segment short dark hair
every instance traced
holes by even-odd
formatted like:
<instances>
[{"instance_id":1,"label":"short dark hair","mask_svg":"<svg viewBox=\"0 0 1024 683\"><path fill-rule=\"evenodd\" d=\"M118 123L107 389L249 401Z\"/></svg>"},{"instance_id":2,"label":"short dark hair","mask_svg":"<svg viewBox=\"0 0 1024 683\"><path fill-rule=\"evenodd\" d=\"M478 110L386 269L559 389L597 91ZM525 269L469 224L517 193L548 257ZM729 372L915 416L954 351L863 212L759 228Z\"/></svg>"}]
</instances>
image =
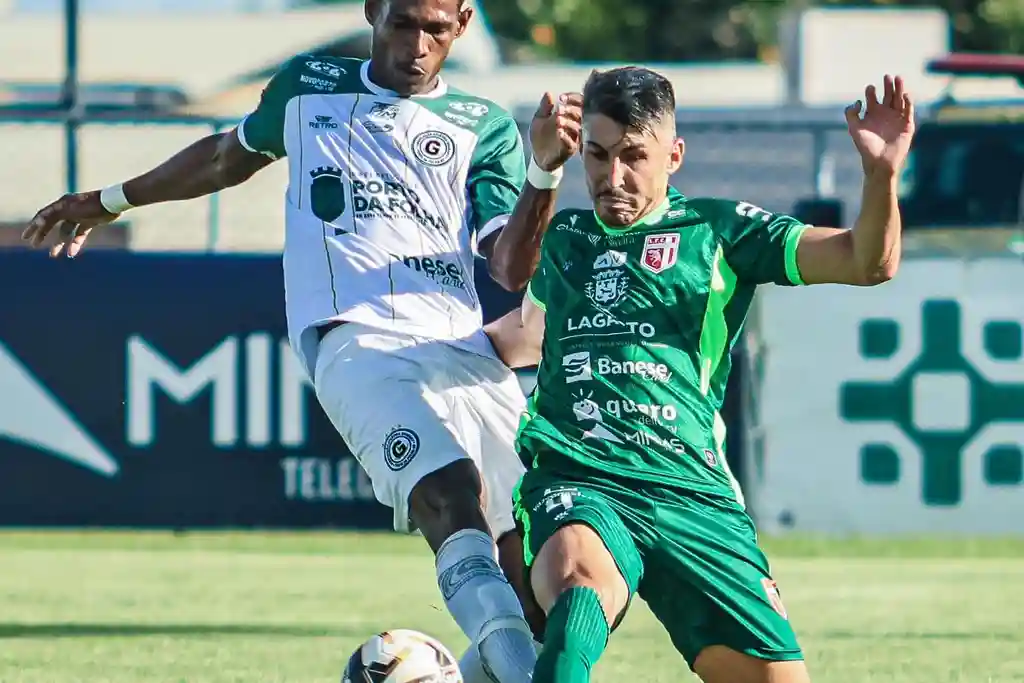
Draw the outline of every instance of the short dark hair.
<instances>
[{"instance_id":1,"label":"short dark hair","mask_svg":"<svg viewBox=\"0 0 1024 683\"><path fill-rule=\"evenodd\" d=\"M583 113L599 113L628 128L649 132L653 124L675 114L675 99L673 85L663 76L649 69L628 65L602 72L594 71L587 80L583 92Z\"/></svg>"}]
</instances>

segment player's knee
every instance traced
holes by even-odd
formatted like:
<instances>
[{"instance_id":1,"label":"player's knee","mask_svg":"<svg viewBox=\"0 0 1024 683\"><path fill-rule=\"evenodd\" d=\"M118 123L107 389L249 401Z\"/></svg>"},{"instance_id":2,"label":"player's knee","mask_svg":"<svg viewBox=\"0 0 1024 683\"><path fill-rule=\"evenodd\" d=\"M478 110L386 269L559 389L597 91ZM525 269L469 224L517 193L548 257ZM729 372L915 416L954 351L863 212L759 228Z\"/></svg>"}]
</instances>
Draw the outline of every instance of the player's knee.
<instances>
[{"instance_id":1,"label":"player's knee","mask_svg":"<svg viewBox=\"0 0 1024 683\"><path fill-rule=\"evenodd\" d=\"M410 517L423 534L429 545L436 552L444 541L453 534L464 529L475 529L490 533L484 513L484 487L478 470L471 460L464 458L451 463L421 479L414 487L409 498Z\"/></svg>"},{"instance_id":2,"label":"player's knee","mask_svg":"<svg viewBox=\"0 0 1024 683\"><path fill-rule=\"evenodd\" d=\"M583 524L570 524L559 529L542 547L534 561L530 575L532 589L537 601L546 613L550 611L560 595L572 588L580 587L592 589L597 593L609 625L615 623L628 604L630 596L629 588L616 563L596 531Z\"/></svg>"},{"instance_id":3,"label":"player's knee","mask_svg":"<svg viewBox=\"0 0 1024 683\"><path fill-rule=\"evenodd\" d=\"M694 671L704 683L811 683L804 661L772 661L754 657L721 645L715 645L703 649L694 662Z\"/></svg>"}]
</instances>

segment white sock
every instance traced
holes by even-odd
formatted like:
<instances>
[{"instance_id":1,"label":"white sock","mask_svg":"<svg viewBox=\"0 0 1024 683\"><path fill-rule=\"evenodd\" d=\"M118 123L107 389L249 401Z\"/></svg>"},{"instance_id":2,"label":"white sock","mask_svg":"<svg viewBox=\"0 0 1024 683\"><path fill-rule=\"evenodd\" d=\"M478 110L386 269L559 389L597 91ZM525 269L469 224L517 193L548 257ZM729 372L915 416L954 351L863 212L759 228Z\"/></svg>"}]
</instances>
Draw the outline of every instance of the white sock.
<instances>
[{"instance_id":1,"label":"white sock","mask_svg":"<svg viewBox=\"0 0 1024 683\"><path fill-rule=\"evenodd\" d=\"M471 644L463 654L459 661L459 667L462 674L464 683L494 683L494 678L493 680L484 668L481 660L479 651L475 644ZM537 654L542 648L542 644L534 641L533 644Z\"/></svg>"},{"instance_id":2,"label":"white sock","mask_svg":"<svg viewBox=\"0 0 1024 683\"><path fill-rule=\"evenodd\" d=\"M504 576L496 561L497 551L494 540L482 531L467 529L455 533L443 543L436 556L438 583L450 613L479 652L479 665L485 677L480 681L495 681L499 683L529 683L537 657L530 630L515 592ZM471 668L475 666L472 657L467 663Z\"/></svg>"}]
</instances>

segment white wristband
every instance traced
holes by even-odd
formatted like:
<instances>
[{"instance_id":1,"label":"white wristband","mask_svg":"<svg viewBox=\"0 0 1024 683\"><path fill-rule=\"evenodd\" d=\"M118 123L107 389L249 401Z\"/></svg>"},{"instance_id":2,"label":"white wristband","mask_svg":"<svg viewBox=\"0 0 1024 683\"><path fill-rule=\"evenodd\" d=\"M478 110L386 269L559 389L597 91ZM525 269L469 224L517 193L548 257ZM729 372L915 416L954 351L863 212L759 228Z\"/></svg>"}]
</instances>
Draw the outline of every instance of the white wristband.
<instances>
[{"instance_id":1,"label":"white wristband","mask_svg":"<svg viewBox=\"0 0 1024 683\"><path fill-rule=\"evenodd\" d=\"M106 210L113 214L118 214L135 207L127 201L122 184L117 184L103 188L100 192L99 198L101 203Z\"/></svg>"},{"instance_id":2,"label":"white wristband","mask_svg":"<svg viewBox=\"0 0 1024 683\"><path fill-rule=\"evenodd\" d=\"M534 187L541 190L552 190L557 188L562 178L563 172L562 167L557 168L553 171L546 171L538 166L535 160L532 156L527 171L527 181Z\"/></svg>"}]
</instances>

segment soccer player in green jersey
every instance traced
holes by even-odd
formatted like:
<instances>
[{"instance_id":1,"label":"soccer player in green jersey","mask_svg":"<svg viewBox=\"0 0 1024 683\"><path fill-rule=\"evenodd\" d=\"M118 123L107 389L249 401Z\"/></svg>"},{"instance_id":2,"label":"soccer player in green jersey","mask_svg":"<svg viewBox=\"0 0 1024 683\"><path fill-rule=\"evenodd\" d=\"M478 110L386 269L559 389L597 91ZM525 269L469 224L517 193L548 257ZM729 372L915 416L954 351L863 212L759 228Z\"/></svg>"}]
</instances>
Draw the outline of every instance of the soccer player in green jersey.
<instances>
[{"instance_id":1,"label":"soccer player in green jersey","mask_svg":"<svg viewBox=\"0 0 1024 683\"><path fill-rule=\"evenodd\" d=\"M524 363L523 349L540 349L537 386L518 438L519 451L528 467L515 494L515 513L522 533L532 592L547 616L544 644L532 683L584 683L634 594L644 598L690 666L705 683L804 683L809 680L800 648L751 521L725 468L717 420L730 367L730 354L758 284L793 286L832 283L869 287L890 280L899 265L901 225L895 183L914 134L913 106L900 78L885 77L883 97L867 87L865 103L847 108L848 129L864 164L863 205L852 230L810 226L741 201L687 198L669 186L669 177L681 166L685 148L675 129L675 98L669 81L646 69L627 67L592 75L583 92L583 158L593 209L559 211L542 239L539 262L523 303L521 349L502 349L504 357Z\"/></svg>"}]
</instances>

